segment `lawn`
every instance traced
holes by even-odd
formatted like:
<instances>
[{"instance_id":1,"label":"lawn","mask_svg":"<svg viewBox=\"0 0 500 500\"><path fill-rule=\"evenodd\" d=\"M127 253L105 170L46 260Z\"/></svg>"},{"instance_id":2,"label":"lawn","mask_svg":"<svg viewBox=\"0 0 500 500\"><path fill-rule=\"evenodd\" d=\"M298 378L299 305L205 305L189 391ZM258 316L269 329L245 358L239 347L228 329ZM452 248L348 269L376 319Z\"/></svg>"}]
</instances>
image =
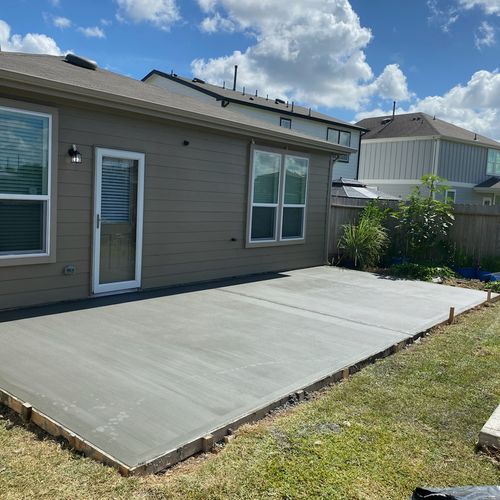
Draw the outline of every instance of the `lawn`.
<instances>
[{"instance_id":1,"label":"lawn","mask_svg":"<svg viewBox=\"0 0 500 500\"><path fill-rule=\"evenodd\" d=\"M0 408L0 498L142 498L351 498L398 499L407 498L416 485L444 486L500 483L500 464L491 456L475 451L475 445L480 429L500 401L500 302L459 317L455 325L439 328L422 341L363 370L346 381L321 391L305 403L276 413L256 424L242 428L234 439L218 453L192 458L164 474L140 478L123 478L113 470L73 453L61 443L23 427L5 407Z\"/></svg>"}]
</instances>

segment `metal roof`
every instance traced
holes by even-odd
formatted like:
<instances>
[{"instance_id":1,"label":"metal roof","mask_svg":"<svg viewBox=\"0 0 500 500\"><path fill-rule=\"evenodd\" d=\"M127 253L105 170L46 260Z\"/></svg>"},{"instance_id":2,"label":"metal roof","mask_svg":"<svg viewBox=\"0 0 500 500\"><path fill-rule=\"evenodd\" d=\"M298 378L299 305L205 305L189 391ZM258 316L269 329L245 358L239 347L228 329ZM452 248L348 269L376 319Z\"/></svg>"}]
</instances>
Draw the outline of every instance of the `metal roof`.
<instances>
[{"instance_id":1,"label":"metal roof","mask_svg":"<svg viewBox=\"0 0 500 500\"><path fill-rule=\"evenodd\" d=\"M154 69L141 80L145 82L156 75L170 80L216 98L217 100L231 102L256 107L285 115L295 116L322 122L328 125L346 127L344 128L359 130L365 130L363 127L350 123L296 104L279 99L275 99L259 96L251 92L245 92L222 87L208 83L198 78L191 79L174 74L170 74Z\"/></svg>"},{"instance_id":2,"label":"metal roof","mask_svg":"<svg viewBox=\"0 0 500 500\"><path fill-rule=\"evenodd\" d=\"M332 196L357 199L371 199L390 200L399 201L400 198L384 193L380 191L371 189L364 184L357 180L340 178L333 181L332 184Z\"/></svg>"},{"instance_id":3,"label":"metal roof","mask_svg":"<svg viewBox=\"0 0 500 500\"><path fill-rule=\"evenodd\" d=\"M475 186L475 189L490 189L495 190L499 189L500 191L500 177L492 177L480 183Z\"/></svg>"},{"instance_id":4,"label":"metal roof","mask_svg":"<svg viewBox=\"0 0 500 500\"><path fill-rule=\"evenodd\" d=\"M381 116L364 119L356 124L370 130L363 136L363 140L378 139L386 139L404 137L416 137L439 136L469 142L475 142L480 145L492 147L500 148L500 143L496 141L486 137L431 116L425 113L417 113L401 114L397 115Z\"/></svg>"}]
</instances>

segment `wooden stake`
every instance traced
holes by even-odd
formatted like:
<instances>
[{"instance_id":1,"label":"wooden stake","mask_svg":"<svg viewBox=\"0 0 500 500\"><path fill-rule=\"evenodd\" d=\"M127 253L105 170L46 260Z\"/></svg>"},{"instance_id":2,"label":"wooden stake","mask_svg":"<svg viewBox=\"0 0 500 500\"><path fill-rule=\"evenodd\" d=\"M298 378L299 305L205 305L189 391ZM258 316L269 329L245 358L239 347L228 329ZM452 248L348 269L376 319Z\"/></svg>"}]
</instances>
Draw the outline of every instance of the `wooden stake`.
<instances>
[{"instance_id":1,"label":"wooden stake","mask_svg":"<svg viewBox=\"0 0 500 500\"><path fill-rule=\"evenodd\" d=\"M488 290L487 295L487 302L491 302L492 295L492 291L490 290Z\"/></svg>"},{"instance_id":2,"label":"wooden stake","mask_svg":"<svg viewBox=\"0 0 500 500\"><path fill-rule=\"evenodd\" d=\"M32 405L28 403L23 403L22 408L21 406L21 411L20 415L24 423L28 423L31 419L32 411Z\"/></svg>"},{"instance_id":3,"label":"wooden stake","mask_svg":"<svg viewBox=\"0 0 500 500\"><path fill-rule=\"evenodd\" d=\"M209 452L214 446L214 436L211 434L208 435L202 438L202 449L204 453Z\"/></svg>"},{"instance_id":4,"label":"wooden stake","mask_svg":"<svg viewBox=\"0 0 500 500\"><path fill-rule=\"evenodd\" d=\"M455 314L455 309L454 307L450 307L450 309L448 323L451 324L454 322Z\"/></svg>"}]
</instances>

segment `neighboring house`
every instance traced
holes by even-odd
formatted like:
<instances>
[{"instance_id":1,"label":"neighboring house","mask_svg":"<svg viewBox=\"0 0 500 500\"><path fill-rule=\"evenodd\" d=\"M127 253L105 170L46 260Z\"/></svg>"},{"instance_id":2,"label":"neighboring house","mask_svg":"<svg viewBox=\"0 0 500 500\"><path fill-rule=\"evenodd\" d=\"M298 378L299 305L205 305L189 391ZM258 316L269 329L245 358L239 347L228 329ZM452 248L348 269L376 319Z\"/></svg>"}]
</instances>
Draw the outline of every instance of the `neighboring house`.
<instances>
[{"instance_id":1,"label":"neighboring house","mask_svg":"<svg viewBox=\"0 0 500 500\"><path fill-rule=\"evenodd\" d=\"M370 130L362 138L359 179L370 186L376 186L383 191L405 199L425 174L436 174L448 180L449 189L445 195L452 201L456 203L491 205L500 203L500 143L423 113L412 113L399 115L378 117L361 120L358 125Z\"/></svg>"},{"instance_id":2,"label":"neighboring house","mask_svg":"<svg viewBox=\"0 0 500 500\"><path fill-rule=\"evenodd\" d=\"M231 110L186 97L99 68L77 58L0 52L0 309L84 298L100 294L163 287L172 285L319 265L326 261L331 172L335 155L353 153L352 149L251 118Z\"/></svg>"},{"instance_id":3,"label":"neighboring house","mask_svg":"<svg viewBox=\"0 0 500 500\"><path fill-rule=\"evenodd\" d=\"M298 131L317 138L355 149L351 155L341 155L334 166L333 178L345 177L352 178L357 178L359 163L359 153L360 139L363 128L284 100L259 96L255 93L249 93L244 90L238 91L210 84L198 78L191 79L177 76L176 74L168 74L157 70L153 70L143 78L143 81L183 95L193 97L218 106L226 107L239 112L250 118L255 118L276 125Z\"/></svg>"}]
</instances>

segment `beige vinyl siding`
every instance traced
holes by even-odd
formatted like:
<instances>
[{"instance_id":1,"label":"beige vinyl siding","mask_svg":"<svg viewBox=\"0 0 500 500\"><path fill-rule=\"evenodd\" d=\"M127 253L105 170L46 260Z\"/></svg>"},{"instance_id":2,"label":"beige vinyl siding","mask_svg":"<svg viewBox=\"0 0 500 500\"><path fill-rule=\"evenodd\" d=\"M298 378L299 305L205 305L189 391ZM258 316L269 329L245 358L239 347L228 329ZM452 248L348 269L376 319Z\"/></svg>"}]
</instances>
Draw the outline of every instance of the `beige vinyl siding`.
<instances>
[{"instance_id":1,"label":"beige vinyl siding","mask_svg":"<svg viewBox=\"0 0 500 500\"><path fill-rule=\"evenodd\" d=\"M51 102L59 111L58 203L57 224L57 263L8 267L0 270L0 309L89 297L91 288L93 217L94 152L96 146L146 153L145 180L143 271L142 285L144 289L250 274L318 265L323 264L329 164L329 154L304 151L311 157L308 196L305 243L283 247L245 248L250 137L212 132L206 129L190 127L153 119L147 120L136 116L112 114L97 110L70 107L58 102ZM71 165L67 151L74 142L84 158L81 165ZM76 265L76 274L66 277L62 271L67 264ZM267 146L282 148L284 144L268 143ZM189 146L183 146L183 140L191 141Z\"/></svg>"}]
</instances>

